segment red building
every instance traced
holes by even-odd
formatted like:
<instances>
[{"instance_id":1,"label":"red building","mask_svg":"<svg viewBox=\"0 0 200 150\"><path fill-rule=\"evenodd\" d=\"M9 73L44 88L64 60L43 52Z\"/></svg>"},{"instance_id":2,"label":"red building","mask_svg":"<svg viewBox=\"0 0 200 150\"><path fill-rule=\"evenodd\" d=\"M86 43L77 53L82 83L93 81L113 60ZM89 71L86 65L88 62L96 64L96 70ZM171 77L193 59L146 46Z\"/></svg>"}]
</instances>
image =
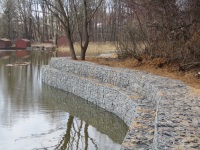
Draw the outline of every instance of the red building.
<instances>
[{"instance_id":1,"label":"red building","mask_svg":"<svg viewBox=\"0 0 200 150\"><path fill-rule=\"evenodd\" d=\"M57 41L57 46L60 47L66 47L68 44L67 45L68 41L67 43L67 37L66 36L62 36L58 38Z\"/></svg>"},{"instance_id":2,"label":"red building","mask_svg":"<svg viewBox=\"0 0 200 150\"><path fill-rule=\"evenodd\" d=\"M15 46L16 48L20 48L25 49L23 48L31 47L31 41L27 39L20 39L16 41Z\"/></svg>"},{"instance_id":3,"label":"red building","mask_svg":"<svg viewBox=\"0 0 200 150\"><path fill-rule=\"evenodd\" d=\"M5 39L0 39L0 48L7 48L11 47L12 43L11 44L11 40L4 38Z\"/></svg>"}]
</instances>

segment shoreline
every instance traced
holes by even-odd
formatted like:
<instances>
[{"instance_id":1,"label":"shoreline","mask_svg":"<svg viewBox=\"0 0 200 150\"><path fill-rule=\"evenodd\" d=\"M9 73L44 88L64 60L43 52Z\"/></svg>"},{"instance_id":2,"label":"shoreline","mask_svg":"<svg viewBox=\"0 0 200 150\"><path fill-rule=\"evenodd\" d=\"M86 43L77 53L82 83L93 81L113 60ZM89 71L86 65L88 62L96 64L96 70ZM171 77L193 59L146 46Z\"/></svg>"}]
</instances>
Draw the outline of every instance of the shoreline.
<instances>
[{"instance_id":1,"label":"shoreline","mask_svg":"<svg viewBox=\"0 0 200 150\"><path fill-rule=\"evenodd\" d=\"M193 94L189 93L189 87L180 81L154 75L140 71L125 69L115 68L99 65L89 62L74 61L66 58L52 58L49 66L42 66L42 78L43 82L51 86L70 92L87 100L113 113L118 116L129 126L129 130L122 144L122 149L152 149L159 150L165 147L165 149L200 149L200 135L200 120L197 119L200 118L200 98Z\"/></svg>"}]
</instances>

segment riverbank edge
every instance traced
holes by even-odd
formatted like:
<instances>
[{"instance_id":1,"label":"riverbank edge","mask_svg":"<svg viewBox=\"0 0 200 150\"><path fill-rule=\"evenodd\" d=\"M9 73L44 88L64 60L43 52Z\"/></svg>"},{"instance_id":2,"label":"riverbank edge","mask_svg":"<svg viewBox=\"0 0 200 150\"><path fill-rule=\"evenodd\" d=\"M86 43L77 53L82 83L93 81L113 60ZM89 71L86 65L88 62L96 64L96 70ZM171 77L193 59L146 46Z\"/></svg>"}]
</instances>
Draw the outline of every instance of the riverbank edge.
<instances>
[{"instance_id":1,"label":"riverbank edge","mask_svg":"<svg viewBox=\"0 0 200 150\"><path fill-rule=\"evenodd\" d=\"M200 149L200 120L197 118L200 118L200 100L198 96L191 94L189 87L179 81L134 70L115 68L95 64L90 62L74 61L67 58L52 58L49 65L42 67L42 81L49 85L72 93L81 97L117 115L129 126L129 130L122 144L122 149L144 149L148 150L153 149L157 150L164 149Z\"/></svg>"}]
</instances>

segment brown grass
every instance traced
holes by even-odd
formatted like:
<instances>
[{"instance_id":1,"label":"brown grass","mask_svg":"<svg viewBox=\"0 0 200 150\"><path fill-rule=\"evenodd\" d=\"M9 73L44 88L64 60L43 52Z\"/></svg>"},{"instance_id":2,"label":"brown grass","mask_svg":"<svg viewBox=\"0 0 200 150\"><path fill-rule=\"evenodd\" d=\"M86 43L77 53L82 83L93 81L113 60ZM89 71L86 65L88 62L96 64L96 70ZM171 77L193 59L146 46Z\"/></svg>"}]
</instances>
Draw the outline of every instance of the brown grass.
<instances>
[{"instance_id":1,"label":"brown grass","mask_svg":"<svg viewBox=\"0 0 200 150\"><path fill-rule=\"evenodd\" d=\"M174 79L183 81L187 85L191 86L191 91L192 91L197 94L200 95L200 79L196 78L195 76L196 72L200 72L200 69L195 69L183 72L178 71L178 65L174 63L174 64L167 65L165 64L161 66L158 65L161 64L166 61L158 58L150 61L145 61L141 63L138 63L138 61L134 59L130 58L125 60L118 60L116 54L112 54L111 58L90 57L86 57L86 60L89 61L97 63L103 65L111 66L113 67L126 68L139 70L152 73L153 74L171 78ZM86 56L97 56L101 54L105 54L114 53L116 52L116 48L114 44L112 43L104 42L106 43L93 43L91 42L88 47L87 53ZM67 47L61 47L63 48L58 48L58 51L62 53L63 52L70 54L69 53L69 48ZM80 48L79 43L75 43L74 45L75 49L77 55L80 55Z\"/></svg>"},{"instance_id":2,"label":"brown grass","mask_svg":"<svg viewBox=\"0 0 200 150\"><path fill-rule=\"evenodd\" d=\"M98 43L90 42L87 50L86 56L97 56L101 54L114 53L116 51L116 47L115 47L114 43L106 42L100 42ZM75 43L74 46L76 54L80 56L81 52L80 46L79 43ZM61 47L57 49L58 51L63 52L69 52L69 48L67 47Z\"/></svg>"},{"instance_id":3,"label":"brown grass","mask_svg":"<svg viewBox=\"0 0 200 150\"><path fill-rule=\"evenodd\" d=\"M51 43L32 43L32 46L39 46L50 47L54 45Z\"/></svg>"},{"instance_id":4,"label":"brown grass","mask_svg":"<svg viewBox=\"0 0 200 150\"><path fill-rule=\"evenodd\" d=\"M91 58L86 58L87 62L88 61L94 62L99 64L104 65L115 67L126 68L139 70L162 76L166 77L170 77L170 78L183 81L183 82L192 87L191 90L196 93L199 94L200 94L200 79L196 78L195 75L197 71L200 71L200 69L195 69L184 72L180 72L175 64L173 65L165 65L161 67L158 67L158 65L161 61L158 59L153 60L151 61L147 61L142 63L138 63L138 61L134 59L128 59L121 61L123 60L104 58L93 58L89 57Z\"/></svg>"}]
</instances>

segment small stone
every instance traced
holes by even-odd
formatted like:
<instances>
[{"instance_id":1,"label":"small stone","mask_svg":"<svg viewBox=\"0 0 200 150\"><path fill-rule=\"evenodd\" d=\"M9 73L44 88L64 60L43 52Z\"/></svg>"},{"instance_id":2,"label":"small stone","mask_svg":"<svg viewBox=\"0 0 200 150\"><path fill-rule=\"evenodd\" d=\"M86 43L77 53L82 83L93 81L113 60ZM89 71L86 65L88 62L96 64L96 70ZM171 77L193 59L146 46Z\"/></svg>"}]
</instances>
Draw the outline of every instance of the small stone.
<instances>
[{"instance_id":1,"label":"small stone","mask_svg":"<svg viewBox=\"0 0 200 150\"><path fill-rule=\"evenodd\" d=\"M199 148L200 150L200 144L195 145L191 146L191 148L195 148L195 149Z\"/></svg>"},{"instance_id":2,"label":"small stone","mask_svg":"<svg viewBox=\"0 0 200 150\"><path fill-rule=\"evenodd\" d=\"M163 135L172 136L169 132L164 131L163 134Z\"/></svg>"},{"instance_id":3,"label":"small stone","mask_svg":"<svg viewBox=\"0 0 200 150\"><path fill-rule=\"evenodd\" d=\"M197 143L197 139L195 137L194 139L190 137L183 139L183 142L186 143Z\"/></svg>"},{"instance_id":4,"label":"small stone","mask_svg":"<svg viewBox=\"0 0 200 150\"><path fill-rule=\"evenodd\" d=\"M174 120L176 119L172 120L173 123L179 123L183 120L179 119Z\"/></svg>"},{"instance_id":5,"label":"small stone","mask_svg":"<svg viewBox=\"0 0 200 150\"><path fill-rule=\"evenodd\" d=\"M151 134L154 134L155 130L153 129L149 130L150 135Z\"/></svg>"},{"instance_id":6,"label":"small stone","mask_svg":"<svg viewBox=\"0 0 200 150\"><path fill-rule=\"evenodd\" d=\"M192 121L192 124L196 127L200 126L200 120L199 120L196 118L195 117Z\"/></svg>"}]
</instances>

